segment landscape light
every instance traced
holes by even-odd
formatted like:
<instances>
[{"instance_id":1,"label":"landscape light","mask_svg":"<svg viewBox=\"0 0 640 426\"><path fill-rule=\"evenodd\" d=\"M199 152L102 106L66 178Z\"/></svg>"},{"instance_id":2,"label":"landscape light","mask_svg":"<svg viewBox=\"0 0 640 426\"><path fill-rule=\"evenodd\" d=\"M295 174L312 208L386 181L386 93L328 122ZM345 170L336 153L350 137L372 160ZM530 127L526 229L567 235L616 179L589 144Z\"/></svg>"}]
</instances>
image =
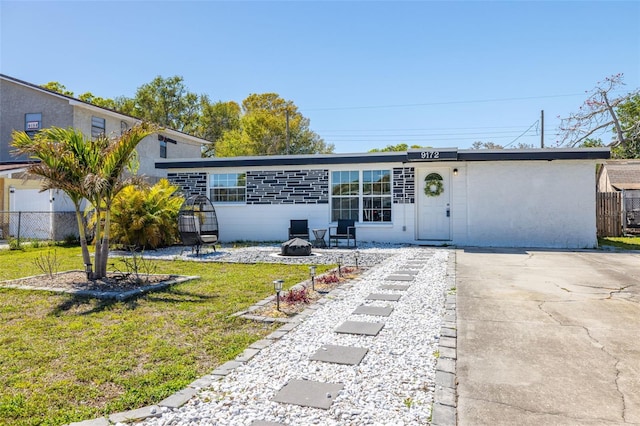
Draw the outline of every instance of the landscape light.
<instances>
[{"instance_id":1,"label":"landscape light","mask_svg":"<svg viewBox=\"0 0 640 426\"><path fill-rule=\"evenodd\" d=\"M275 293L276 291L277 310L280 311L280 293L282 290L284 280L280 279L279 280L275 280L273 281L274 287Z\"/></svg>"}]
</instances>

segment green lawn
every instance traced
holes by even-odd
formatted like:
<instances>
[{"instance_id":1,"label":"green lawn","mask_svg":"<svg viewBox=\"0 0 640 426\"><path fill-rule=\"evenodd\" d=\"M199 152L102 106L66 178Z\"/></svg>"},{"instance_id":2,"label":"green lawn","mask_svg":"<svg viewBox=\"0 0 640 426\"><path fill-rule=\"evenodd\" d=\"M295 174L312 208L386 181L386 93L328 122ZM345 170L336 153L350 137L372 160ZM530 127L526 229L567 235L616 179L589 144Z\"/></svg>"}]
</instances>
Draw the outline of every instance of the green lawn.
<instances>
[{"instance_id":1,"label":"green lawn","mask_svg":"<svg viewBox=\"0 0 640 426\"><path fill-rule=\"evenodd\" d=\"M640 237L605 237L603 238L598 238L598 242L600 246L613 246L621 249L630 250L640 250Z\"/></svg>"},{"instance_id":2,"label":"green lawn","mask_svg":"<svg viewBox=\"0 0 640 426\"><path fill-rule=\"evenodd\" d=\"M308 278L308 266L269 264L247 265L174 261L157 261L157 273L200 275L201 279L177 285L165 291L148 294L126 302L108 302L43 292L0 289L0 424L37 425L58 425L97 417L156 403L240 353L250 344L268 334L278 327L229 317L234 313L273 293L272 280L282 278L287 288ZM33 261L52 248L33 248L23 251L0 250L0 280L40 274ZM82 269L81 249L56 247L56 256L60 263L58 270ZM318 274L328 270L327 266L318 268Z\"/></svg>"}]
</instances>

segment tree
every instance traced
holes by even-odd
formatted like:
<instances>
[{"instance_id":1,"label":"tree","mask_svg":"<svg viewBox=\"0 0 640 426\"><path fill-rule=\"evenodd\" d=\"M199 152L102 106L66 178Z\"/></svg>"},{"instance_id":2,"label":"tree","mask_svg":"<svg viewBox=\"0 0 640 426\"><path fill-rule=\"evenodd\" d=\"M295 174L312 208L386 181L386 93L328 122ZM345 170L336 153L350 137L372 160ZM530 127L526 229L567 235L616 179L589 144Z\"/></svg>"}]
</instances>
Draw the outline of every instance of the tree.
<instances>
[{"instance_id":1,"label":"tree","mask_svg":"<svg viewBox=\"0 0 640 426\"><path fill-rule=\"evenodd\" d=\"M486 142L476 141L472 144L471 149L501 149L505 148L502 145L496 144L492 142Z\"/></svg>"},{"instance_id":2,"label":"tree","mask_svg":"<svg viewBox=\"0 0 640 426\"><path fill-rule=\"evenodd\" d=\"M101 219L96 222L95 278L105 277L109 251L110 227L111 216L110 212L113 201L120 191L127 186L141 182L142 178L132 174L124 175L128 168L136 158L136 147L145 137L157 131L158 127L145 121L134 126L119 136L110 138L105 135L96 138L96 144L101 148L101 157L98 164L92 168L86 179L86 195L96 211L97 218Z\"/></svg>"},{"instance_id":3,"label":"tree","mask_svg":"<svg viewBox=\"0 0 640 426\"><path fill-rule=\"evenodd\" d=\"M52 81L40 86L48 90L56 92L62 94L66 96L72 96L75 94L71 91L67 90L67 89L64 85L60 83L55 81Z\"/></svg>"},{"instance_id":4,"label":"tree","mask_svg":"<svg viewBox=\"0 0 640 426\"><path fill-rule=\"evenodd\" d=\"M215 156L215 144L222 138L225 133L240 129L241 121L241 107L237 103L232 101L226 102L219 101L215 103L210 103L207 97L202 97L201 102L201 113L197 131L197 136L212 142L211 144L206 146L203 156L210 157Z\"/></svg>"},{"instance_id":5,"label":"tree","mask_svg":"<svg viewBox=\"0 0 640 426\"><path fill-rule=\"evenodd\" d=\"M625 144L619 144L613 147L612 154L614 158L640 158L640 92L630 96L623 102L619 104L616 110L623 132Z\"/></svg>"},{"instance_id":6,"label":"tree","mask_svg":"<svg viewBox=\"0 0 640 426\"><path fill-rule=\"evenodd\" d=\"M145 84L138 88L135 97L130 101L125 98L120 98L115 101L120 112L137 117L164 127L167 127L187 133L194 134L197 129L200 111L200 97L196 94L188 91L181 76L165 78L158 76L152 82Z\"/></svg>"},{"instance_id":7,"label":"tree","mask_svg":"<svg viewBox=\"0 0 640 426\"><path fill-rule=\"evenodd\" d=\"M612 129L615 136L613 146L620 146L623 151L627 149L628 139L638 135L639 129L631 123L625 123L628 127L624 128L616 112L616 108L625 103L633 100L640 92L637 90L626 95L618 97L612 97L612 92L620 86L624 85L622 73L608 77L602 82L598 82L595 88L585 93L589 95L583 105L579 108L579 112L570 114L567 118L562 119L560 126L561 136L561 144L573 147L580 145L582 141L592 137L595 133Z\"/></svg>"},{"instance_id":8,"label":"tree","mask_svg":"<svg viewBox=\"0 0 640 426\"><path fill-rule=\"evenodd\" d=\"M97 279L105 277L108 258L109 245L110 209L114 198L125 186L139 181L140 177L133 175L125 176L125 170L135 157L135 148L142 139L157 130L156 126L142 122L115 138L104 136L87 140L78 129L62 129L54 127L42 130L32 139L24 132L13 131L13 145L19 154L27 154L40 161L29 166L29 173L43 178L43 189L59 189L66 193L74 203L80 234L84 264L91 264L80 205L82 198L87 199L95 209L97 219L95 227L95 264L92 278Z\"/></svg>"},{"instance_id":9,"label":"tree","mask_svg":"<svg viewBox=\"0 0 640 426\"><path fill-rule=\"evenodd\" d=\"M116 102L112 99L99 97L95 96L90 92L86 92L78 96L78 100L79 99L83 101L100 107L109 109L116 110Z\"/></svg>"},{"instance_id":10,"label":"tree","mask_svg":"<svg viewBox=\"0 0 640 426\"><path fill-rule=\"evenodd\" d=\"M217 142L215 148L216 157L225 157L241 155L307 154L320 153L331 153L334 149L334 145L328 145L314 132L309 129L309 120L302 115L292 101L286 101L273 92L262 94L252 94L242 102L242 108L243 114L240 119L240 128L225 132Z\"/></svg>"},{"instance_id":11,"label":"tree","mask_svg":"<svg viewBox=\"0 0 640 426\"><path fill-rule=\"evenodd\" d=\"M429 148L427 147L423 147L415 144L410 147L405 143L399 143L401 144L393 145L388 145L384 148L380 149L376 148L369 150L369 152L397 152L406 151L411 148L412 149Z\"/></svg>"},{"instance_id":12,"label":"tree","mask_svg":"<svg viewBox=\"0 0 640 426\"><path fill-rule=\"evenodd\" d=\"M83 182L88 170L87 158L91 156L89 152L93 147L80 131L75 129L64 129L53 127L39 131L33 139L23 131L14 131L12 135L12 145L18 154L25 154L40 161L29 166L28 173L43 179L42 191L53 189L61 190L73 201L78 228L84 265L92 264L88 248L86 227L83 218L81 206L84 197Z\"/></svg>"}]
</instances>

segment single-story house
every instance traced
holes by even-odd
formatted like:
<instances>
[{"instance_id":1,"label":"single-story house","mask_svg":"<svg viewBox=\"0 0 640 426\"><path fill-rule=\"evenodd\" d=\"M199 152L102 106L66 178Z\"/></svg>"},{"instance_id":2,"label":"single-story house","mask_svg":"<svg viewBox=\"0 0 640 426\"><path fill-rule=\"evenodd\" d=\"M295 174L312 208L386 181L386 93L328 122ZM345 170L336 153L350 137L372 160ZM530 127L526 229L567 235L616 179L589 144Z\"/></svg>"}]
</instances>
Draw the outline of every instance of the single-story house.
<instances>
[{"instance_id":1,"label":"single-story house","mask_svg":"<svg viewBox=\"0 0 640 426\"><path fill-rule=\"evenodd\" d=\"M624 160L608 160L599 168L597 178L597 191L608 193L620 193L622 201L620 207L624 218L623 227L628 228L640 228L640 160L630 159Z\"/></svg>"},{"instance_id":2,"label":"single-story house","mask_svg":"<svg viewBox=\"0 0 640 426\"><path fill-rule=\"evenodd\" d=\"M354 154L297 155L167 160L156 161L156 168L167 170L168 180L181 187L185 195L206 194L211 200L217 212L221 241L285 241L290 220L307 218L310 229L326 229L336 225L338 219L355 219L358 241L442 245L512 247L588 248L597 246L595 205L596 165L611 157L609 148L506 150L463 150L449 148Z\"/></svg>"}]
</instances>

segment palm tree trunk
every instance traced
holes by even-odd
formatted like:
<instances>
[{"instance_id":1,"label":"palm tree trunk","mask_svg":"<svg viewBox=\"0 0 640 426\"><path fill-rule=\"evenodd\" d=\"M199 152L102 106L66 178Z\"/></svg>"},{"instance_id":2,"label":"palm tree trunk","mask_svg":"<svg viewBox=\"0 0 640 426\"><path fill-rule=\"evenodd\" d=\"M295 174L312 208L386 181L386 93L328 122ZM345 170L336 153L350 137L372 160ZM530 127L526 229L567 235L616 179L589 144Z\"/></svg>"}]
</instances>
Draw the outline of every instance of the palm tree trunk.
<instances>
[{"instance_id":1,"label":"palm tree trunk","mask_svg":"<svg viewBox=\"0 0 640 426\"><path fill-rule=\"evenodd\" d=\"M105 217L103 234L102 245L101 249L102 249L101 257L100 272L104 278L107 274L107 266L109 254L110 220L110 205L107 205L105 209L104 216Z\"/></svg>"},{"instance_id":2,"label":"palm tree trunk","mask_svg":"<svg viewBox=\"0 0 640 426\"><path fill-rule=\"evenodd\" d=\"M95 237L95 249L94 268L93 279L99 279L105 277L100 272L100 267L102 263L102 228L101 224L102 220L102 213L100 209L96 207L96 213Z\"/></svg>"},{"instance_id":3,"label":"palm tree trunk","mask_svg":"<svg viewBox=\"0 0 640 426\"><path fill-rule=\"evenodd\" d=\"M75 211L78 228L79 236L83 258L83 262L85 266L91 264L91 259L88 247L86 236L86 228L82 217L82 213L80 207L77 202L75 205Z\"/></svg>"}]
</instances>

